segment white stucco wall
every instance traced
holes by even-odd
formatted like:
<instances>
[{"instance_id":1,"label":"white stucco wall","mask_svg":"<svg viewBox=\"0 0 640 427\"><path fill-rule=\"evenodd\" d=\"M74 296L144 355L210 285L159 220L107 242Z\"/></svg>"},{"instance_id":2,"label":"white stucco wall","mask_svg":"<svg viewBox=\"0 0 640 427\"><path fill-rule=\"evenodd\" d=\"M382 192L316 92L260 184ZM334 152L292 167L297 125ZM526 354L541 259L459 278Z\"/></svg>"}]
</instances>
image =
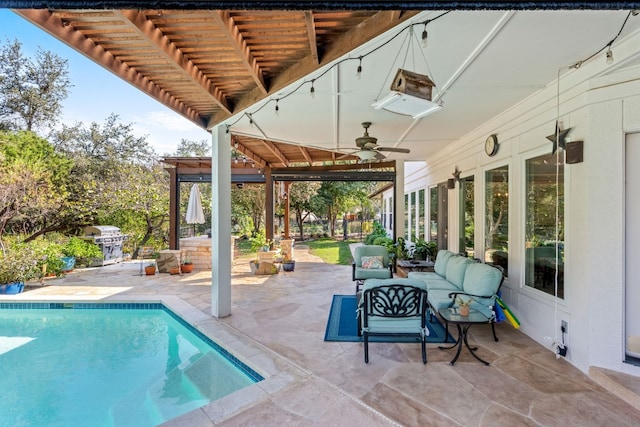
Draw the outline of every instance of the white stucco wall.
<instances>
[{"instance_id":1,"label":"white stucco wall","mask_svg":"<svg viewBox=\"0 0 640 427\"><path fill-rule=\"evenodd\" d=\"M425 161L425 167L406 176L405 192L433 186L450 178L456 166L462 171L461 177L475 175L476 253L482 253L484 230L484 171L507 164L510 170L510 207L509 234L510 250L509 277L503 288L503 297L521 320L523 332L551 350L549 338L560 338L560 321L568 321L566 341L568 348L567 360L585 372L593 365L640 376L640 368L624 363L624 220L624 148L625 134L640 131L640 68L616 72L602 61L593 61L578 69L564 73L560 81L560 107L558 113L557 100L558 85L554 84L500 115ZM565 166L565 300L556 299L552 296L524 286L524 209L525 163L526 159L551 152L551 143L545 138L554 132L557 116L561 121L563 128L572 128L568 141L584 140L584 162ZM455 249L458 243L458 185L455 190L449 190L449 246ZM638 55L640 35L616 49L616 61L625 62L625 52L630 59ZM484 139L492 133L498 134L500 149L495 157L484 155Z\"/></svg>"}]
</instances>

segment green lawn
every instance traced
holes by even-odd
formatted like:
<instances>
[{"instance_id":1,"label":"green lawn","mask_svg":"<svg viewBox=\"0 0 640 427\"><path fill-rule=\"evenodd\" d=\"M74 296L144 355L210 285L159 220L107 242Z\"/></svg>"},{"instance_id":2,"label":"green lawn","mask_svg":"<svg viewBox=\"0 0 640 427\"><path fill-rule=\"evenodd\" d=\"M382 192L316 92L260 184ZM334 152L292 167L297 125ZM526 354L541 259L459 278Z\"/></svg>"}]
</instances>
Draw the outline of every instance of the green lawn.
<instances>
[{"instance_id":1,"label":"green lawn","mask_svg":"<svg viewBox=\"0 0 640 427\"><path fill-rule=\"evenodd\" d=\"M332 264L347 265L351 265L352 261L351 253L349 247L349 243L354 243L357 241L337 241L329 238L315 240L296 243L310 247L311 253L321 258L326 262ZM247 239L238 239L236 242L239 256L252 254L251 247L251 242Z\"/></svg>"},{"instance_id":2,"label":"green lawn","mask_svg":"<svg viewBox=\"0 0 640 427\"><path fill-rule=\"evenodd\" d=\"M310 247L312 254L318 256L328 263L332 264L347 265L351 265L352 261L351 252L349 248L349 243L355 243L355 241L338 241L328 238L300 243Z\"/></svg>"}]
</instances>

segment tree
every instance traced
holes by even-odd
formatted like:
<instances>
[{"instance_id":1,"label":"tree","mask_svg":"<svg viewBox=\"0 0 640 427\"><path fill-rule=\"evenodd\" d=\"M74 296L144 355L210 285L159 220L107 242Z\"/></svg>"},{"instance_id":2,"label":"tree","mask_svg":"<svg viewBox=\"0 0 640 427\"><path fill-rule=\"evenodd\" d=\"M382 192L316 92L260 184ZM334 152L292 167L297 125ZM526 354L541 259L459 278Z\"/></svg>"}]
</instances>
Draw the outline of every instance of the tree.
<instances>
[{"instance_id":1,"label":"tree","mask_svg":"<svg viewBox=\"0 0 640 427\"><path fill-rule=\"evenodd\" d=\"M12 42L7 41L7 45L0 48L0 128L32 131L55 123L62 110L62 101L68 97L68 89L72 86L69 77L67 60L63 59L55 54L38 48L34 59L25 57L21 50L21 44L17 39Z\"/></svg>"},{"instance_id":2,"label":"tree","mask_svg":"<svg viewBox=\"0 0 640 427\"><path fill-rule=\"evenodd\" d=\"M212 146L210 141L203 140L197 141L188 140L183 138L178 145L176 149L175 156L184 157L200 157L211 156L211 150Z\"/></svg>"},{"instance_id":3,"label":"tree","mask_svg":"<svg viewBox=\"0 0 640 427\"><path fill-rule=\"evenodd\" d=\"M87 126L81 123L71 126L63 125L61 129L50 134L56 151L74 160L68 184L69 195L60 207L30 238L52 231L63 231L76 230L84 226L105 221L118 226L125 232L146 241L153 235L161 236L165 228L165 219L157 216L158 209L167 210L168 201L159 196L164 192L168 198L168 178L163 170L157 165L155 152L144 137L134 137L132 124L121 124L117 115L111 114L102 125L94 122ZM137 212L132 212L132 206L144 209ZM144 186L150 187L145 191Z\"/></svg>"},{"instance_id":4,"label":"tree","mask_svg":"<svg viewBox=\"0 0 640 427\"><path fill-rule=\"evenodd\" d=\"M2 235L10 224L15 229L22 232L31 230L45 218L55 212L63 205L68 193L65 185L71 166L71 162L56 153L47 141L30 132L20 132L16 133L0 132L0 247Z\"/></svg>"},{"instance_id":5,"label":"tree","mask_svg":"<svg viewBox=\"0 0 640 427\"><path fill-rule=\"evenodd\" d=\"M265 211L265 195L264 186L260 185L245 185L242 189L238 188L231 189L232 213L233 221L238 224L243 228L243 221L251 220L253 224L253 228L252 232L253 236L257 235L262 225Z\"/></svg>"},{"instance_id":6,"label":"tree","mask_svg":"<svg viewBox=\"0 0 640 427\"><path fill-rule=\"evenodd\" d=\"M333 181L331 182L323 182L317 194L313 196L310 202L314 208L314 213L321 213L328 218L330 225L330 235L334 238L337 219L350 210L368 203L368 195L373 185L371 182L343 182Z\"/></svg>"},{"instance_id":7,"label":"tree","mask_svg":"<svg viewBox=\"0 0 640 427\"><path fill-rule=\"evenodd\" d=\"M296 217L296 221L299 228L300 238L303 239L304 235L303 224L304 220L311 214L311 199L313 195L317 193L321 185L321 182L304 181L306 182L293 182L289 188L289 198L290 208L294 210Z\"/></svg>"}]
</instances>

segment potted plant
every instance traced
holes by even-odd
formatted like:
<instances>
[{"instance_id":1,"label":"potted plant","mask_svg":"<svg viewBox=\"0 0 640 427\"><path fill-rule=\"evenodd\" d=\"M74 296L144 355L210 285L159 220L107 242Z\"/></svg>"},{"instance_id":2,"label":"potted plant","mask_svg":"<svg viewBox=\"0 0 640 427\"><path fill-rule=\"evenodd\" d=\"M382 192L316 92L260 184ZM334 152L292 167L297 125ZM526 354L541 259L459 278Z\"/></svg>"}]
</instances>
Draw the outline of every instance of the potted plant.
<instances>
[{"instance_id":1,"label":"potted plant","mask_svg":"<svg viewBox=\"0 0 640 427\"><path fill-rule=\"evenodd\" d=\"M283 271L288 272L293 272L295 268L295 260L288 258L284 258L283 262L282 263L282 267Z\"/></svg>"},{"instance_id":2,"label":"potted plant","mask_svg":"<svg viewBox=\"0 0 640 427\"><path fill-rule=\"evenodd\" d=\"M419 260L429 260L435 257L435 253L437 248L437 243L433 241L428 242L422 239L418 239L415 244L414 255L414 259Z\"/></svg>"},{"instance_id":3,"label":"potted plant","mask_svg":"<svg viewBox=\"0 0 640 427\"><path fill-rule=\"evenodd\" d=\"M256 274L257 271L259 266L259 262L258 259L253 259L249 261L249 263L250 269L252 274Z\"/></svg>"},{"instance_id":4,"label":"potted plant","mask_svg":"<svg viewBox=\"0 0 640 427\"><path fill-rule=\"evenodd\" d=\"M14 244L0 252L0 294L16 294L23 291L25 281L39 277L42 273L42 266L34 249L30 246L26 244Z\"/></svg>"},{"instance_id":5,"label":"potted plant","mask_svg":"<svg viewBox=\"0 0 640 427\"><path fill-rule=\"evenodd\" d=\"M184 273L190 273L192 272L194 268L194 264L192 262L189 258L185 258L183 262L180 267L181 272Z\"/></svg>"},{"instance_id":6,"label":"potted plant","mask_svg":"<svg viewBox=\"0 0 640 427\"><path fill-rule=\"evenodd\" d=\"M156 271L156 265L155 261L151 261L145 265L145 274L148 275L155 275Z\"/></svg>"},{"instance_id":7,"label":"potted plant","mask_svg":"<svg viewBox=\"0 0 640 427\"><path fill-rule=\"evenodd\" d=\"M99 247L94 243L86 241L74 236L69 238L67 242L62 246L61 250L63 255L62 259L64 263L62 270L65 272L72 271L76 263L80 263L84 264L89 263L96 258L102 259L103 254Z\"/></svg>"},{"instance_id":8,"label":"potted plant","mask_svg":"<svg viewBox=\"0 0 640 427\"><path fill-rule=\"evenodd\" d=\"M459 313L461 316L465 316L465 317L469 315L470 306L473 300L471 298L464 300L466 299L461 298L461 296L458 296L455 301L459 308Z\"/></svg>"}]
</instances>

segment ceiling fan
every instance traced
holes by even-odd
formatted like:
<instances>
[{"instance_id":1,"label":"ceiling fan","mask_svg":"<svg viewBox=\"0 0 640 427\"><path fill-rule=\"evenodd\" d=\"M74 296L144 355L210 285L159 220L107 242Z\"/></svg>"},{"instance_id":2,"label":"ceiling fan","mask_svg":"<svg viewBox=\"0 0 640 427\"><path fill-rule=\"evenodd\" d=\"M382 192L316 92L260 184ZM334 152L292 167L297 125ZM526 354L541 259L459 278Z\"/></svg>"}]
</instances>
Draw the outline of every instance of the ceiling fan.
<instances>
[{"instance_id":1,"label":"ceiling fan","mask_svg":"<svg viewBox=\"0 0 640 427\"><path fill-rule=\"evenodd\" d=\"M403 153L409 153L410 149L390 147L377 146L377 138L373 137L368 134L368 129L371 125L371 122L363 122L362 125L364 128L364 135L355 139L358 150L341 157L342 158L353 155L358 156L363 161L383 160L387 157L380 151Z\"/></svg>"}]
</instances>

